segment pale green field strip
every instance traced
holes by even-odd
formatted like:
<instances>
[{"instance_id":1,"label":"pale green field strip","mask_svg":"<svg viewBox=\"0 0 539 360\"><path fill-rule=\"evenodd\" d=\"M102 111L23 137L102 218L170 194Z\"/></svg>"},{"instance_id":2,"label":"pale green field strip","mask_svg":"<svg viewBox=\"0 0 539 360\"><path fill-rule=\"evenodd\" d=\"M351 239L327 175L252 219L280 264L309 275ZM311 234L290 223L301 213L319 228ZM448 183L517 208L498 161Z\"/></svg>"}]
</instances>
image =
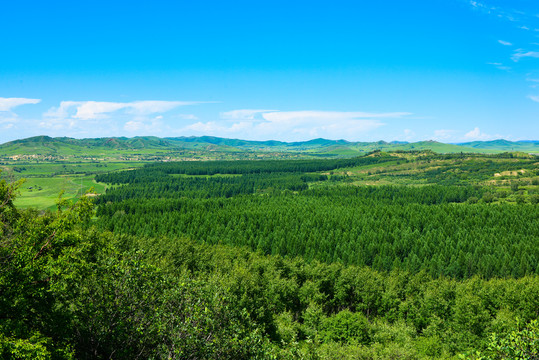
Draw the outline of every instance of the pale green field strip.
<instances>
[{"instance_id":1,"label":"pale green field strip","mask_svg":"<svg viewBox=\"0 0 539 360\"><path fill-rule=\"evenodd\" d=\"M96 183L93 174L89 176L68 176L46 177L33 177L28 179L20 188L20 194L14 203L19 207L24 208L32 208L41 209L54 208L60 192L64 190L63 199L75 200L93 187L92 193L97 194L101 194L105 192L106 188L106 184Z\"/></svg>"},{"instance_id":2,"label":"pale green field strip","mask_svg":"<svg viewBox=\"0 0 539 360\"><path fill-rule=\"evenodd\" d=\"M95 182L94 178L96 173L101 173L131 169L142 166L145 163L139 162L101 162L99 163L53 163L23 164L12 166L2 166L2 172L10 178L19 179L23 178L27 181L20 187L20 194L15 202L19 208L54 209L60 192L64 190L63 199L75 200L87 191L94 187L93 193L98 195L104 193L107 185Z\"/></svg>"},{"instance_id":3,"label":"pale green field strip","mask_svg":"<svg viewBox=\"0 0 539 360\"><path fill-rule=\"evenodd\" d=\"M22 163L14 165L2 166L12 172L17 178L53 176L64 175L72 175L77 176L81 174L92 174L103 173L139 167L143 165L143 162L101 162L97 163L46 163L32 164Z\"/></svg>"}]
</instances>

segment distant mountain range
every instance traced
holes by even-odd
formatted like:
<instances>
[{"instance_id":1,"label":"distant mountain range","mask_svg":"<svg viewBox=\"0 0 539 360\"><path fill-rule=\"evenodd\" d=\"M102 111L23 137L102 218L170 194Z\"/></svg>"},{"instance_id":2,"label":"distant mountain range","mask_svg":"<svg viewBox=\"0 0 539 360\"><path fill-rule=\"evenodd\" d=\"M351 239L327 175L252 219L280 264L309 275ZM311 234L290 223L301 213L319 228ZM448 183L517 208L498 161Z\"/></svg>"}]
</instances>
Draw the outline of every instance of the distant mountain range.
<instances>
[{"instance_id":1,"label":"distant mountain range","mask_svg":"<svg viewBox=\"0 0 539 360\"><path fill-rule=\"evenodd\" d=\"M456 144L458 145L478 149L491 149L497 151L514 151L529 152L533 152L537 153L539 148L539 140L530 140L518 141L514 142L502 139L487 141L478 141Z\"/></svg>"},{"instance_id":2,"label":"distant mountain range","mask_svg":"<svg viewBox=\"0 0 539 360\"><path fill-rule=\"evenodd\" d=\"M501 139L492 141L478 141L454 144L447 144L434 141L423 141L411 143L402 141L387 142L383 141L373 142L351 142L344 140L330 140L320 138L302 142L262 141L254 141L206 136L196 137L172 137L162 138L150 136L135 137L131 138L123 137L76 139L66 137L37 136L29 138L12 141L0 145L0 155L4 156L23 155L57 155L61 156L86 154L93 155L110 151L131 153L135 151L145 153L164 152L186 150L241 152L253 151L260 152L292 152L333 156L352 156L375 150L389 151L402 150L431 150L438 153L472 152L479 153L493 153L515 151L539 154L539 141L535 140L513 142Z\"/></svg>"}]
</instances>

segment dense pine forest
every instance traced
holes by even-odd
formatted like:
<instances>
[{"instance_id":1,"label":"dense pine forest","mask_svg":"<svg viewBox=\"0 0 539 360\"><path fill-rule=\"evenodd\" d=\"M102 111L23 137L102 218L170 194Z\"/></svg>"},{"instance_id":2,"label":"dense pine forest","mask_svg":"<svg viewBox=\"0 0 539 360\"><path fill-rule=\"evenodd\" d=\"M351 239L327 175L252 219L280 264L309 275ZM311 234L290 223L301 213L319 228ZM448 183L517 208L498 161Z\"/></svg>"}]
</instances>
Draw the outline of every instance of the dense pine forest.
<instances>
[{"instance_id":1,"label":"dense pine forest","mask_svg":"<svg viewBox=\"0 0 539 360\"><path fill-rule=\"evenodd\" d=\"M336 174L325 174L328 170L387 163L400 158L375 152L375 156L344 160L180 163L152 164L138 170L99 175L96 180L121 185L111 189L99 199L99 227L109 231L140 236L164 235L171 237L183 236L210 244L240 245L267 254L289 257L301 256L308 261L315 260L370 267L382 271L398 269L414 272L424 271L433 276L448 276L461 279L476 275L484 277L518 277L539 272L539 248L537 244L539 224L536 204L523 203L518 206L507 203L490 206L489 201L475 204L480 199L493 197L488 188L475 185L436 185L419 187L387 185L358 187L347 181L348 177ZM493 174L496 163L473 160L461 169L479 177L485 173ZM448 172L454 178L452 166L442 171L439 167L422 174L431 182ZM533 166L536 159L520 161L517 166ZM497 168L506 169L511 162Z\"/></svg>"},{"instance_id":2,"label":"dense pine forest","mask_svg":"<svg viewBox=\"0 0 539 360\"><path fill-rule=\"evenodd\" d=\"M361 157L345 159L167 162L148 164L140 168L96 175L96 180L110 187L100 197L83 196L74 204L59 198L57 211L20 210L13 203L20 183L0 180L0 356L4 358L67 359L539 359L539 157L519 154L478 155L466 154L439 155L428 152L373 152Z\"/></svg>"}]
</instances>

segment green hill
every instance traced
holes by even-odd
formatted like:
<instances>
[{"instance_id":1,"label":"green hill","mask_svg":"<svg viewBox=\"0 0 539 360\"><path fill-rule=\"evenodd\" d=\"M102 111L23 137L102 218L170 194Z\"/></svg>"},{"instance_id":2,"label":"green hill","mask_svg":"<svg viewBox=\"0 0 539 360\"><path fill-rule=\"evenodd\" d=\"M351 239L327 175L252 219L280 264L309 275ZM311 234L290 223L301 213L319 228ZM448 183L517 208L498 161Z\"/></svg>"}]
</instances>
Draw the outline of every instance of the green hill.
<instances>
[{"instance_id":1,"label":"green hill","mask_svg":"<svg viewBox=\"0 0 539 360\"><path fill-rule=\"evenodd\" d=\"M516 151L532 153L539 153L539 141L534 140L524 141L517 141L515 142L502 139L490 141L478 141L463 143L456 144L456 145L468 147L478 149L484 150L505 151Z\"/></svg>"},{"instance_id":2,"label":"green hill","mask_svg":"<svg viewBox=\"0 0 539 360\"><path fill-rule=\"evenodd\" d=\"M67 137L60 137L54 138L47 136L37 136L29 138L12 141L0 145L0 155L8 156L11 155L38 155L49 156L91 155L104 154L113 151L127 151L153 149L171 150L176 148L176 146L163 139L156 137L135 137L131 138L123 137L99 138L76 139Z\"/></svg>"},{"instance_id":3,"label":"green hill","mask_svg":"<svg viewBox=\"0 0 539 360\"><path fill-rule=\"evenodd\" d=\"M412 143L396 141L390 142L381 141L375 142L351 142L344 140L330 140L321 138L299 142L285 142L272 140L266 141L255 141L207 136L197 137L178 137L162 138L151 136L143 136L130 138L124 137L112 137L79 139L64 137L37 136L13 141L0 145L0 157L27 157L31 156L52 157L118 156L129 155L162 156L173 153L179 156L189 156L194 153L201 155L218 152L224 154L244 154L248 152L265 153L269 156L273 153L295 153L302 156L314 155L344 157L349 157L376 150L385 151L391 151L430 150L437 153L495 153L511 151L529 153L539 153L539 141L523 141L513 142L505 140L479 141L457 144L447 144L434 141L423 141Z\"/></svg>"}]
</instances>

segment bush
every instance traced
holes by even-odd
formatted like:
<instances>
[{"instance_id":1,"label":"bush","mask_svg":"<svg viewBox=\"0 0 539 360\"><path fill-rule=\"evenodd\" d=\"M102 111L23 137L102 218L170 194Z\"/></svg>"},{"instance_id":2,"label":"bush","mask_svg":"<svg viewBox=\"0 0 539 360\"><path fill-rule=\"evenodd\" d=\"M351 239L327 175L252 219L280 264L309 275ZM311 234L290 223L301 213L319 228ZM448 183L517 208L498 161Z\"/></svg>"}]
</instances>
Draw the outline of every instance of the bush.
<instances>
[{"instance_id":1,"label":"bush","mask_svg":"<svg viewBox=\"0 0 539 360\"><path fill-rule=\"evenodd\" d=\"M322 325L323 340L326 342L330 341L343 343L362 344L368 344L370 341L370 334L368 321L362 313L353 313L348 310L344 310L335 315L325 319Z\"/></svg>"},{"instance_id":2,"label":"bush","mask_svg":"<svg viewBox=\"0 0 539 360\"><path fill-rule=\"evenodd\" d=\"M471 355L461 355L461 358L480 360L539 360L539 324L537 320L533 320L525 327L518 326L516 330L510 333L500 336L495 333L490 334L488 349L483 353L478 351Z\"/></svg>"}]
</instances>

